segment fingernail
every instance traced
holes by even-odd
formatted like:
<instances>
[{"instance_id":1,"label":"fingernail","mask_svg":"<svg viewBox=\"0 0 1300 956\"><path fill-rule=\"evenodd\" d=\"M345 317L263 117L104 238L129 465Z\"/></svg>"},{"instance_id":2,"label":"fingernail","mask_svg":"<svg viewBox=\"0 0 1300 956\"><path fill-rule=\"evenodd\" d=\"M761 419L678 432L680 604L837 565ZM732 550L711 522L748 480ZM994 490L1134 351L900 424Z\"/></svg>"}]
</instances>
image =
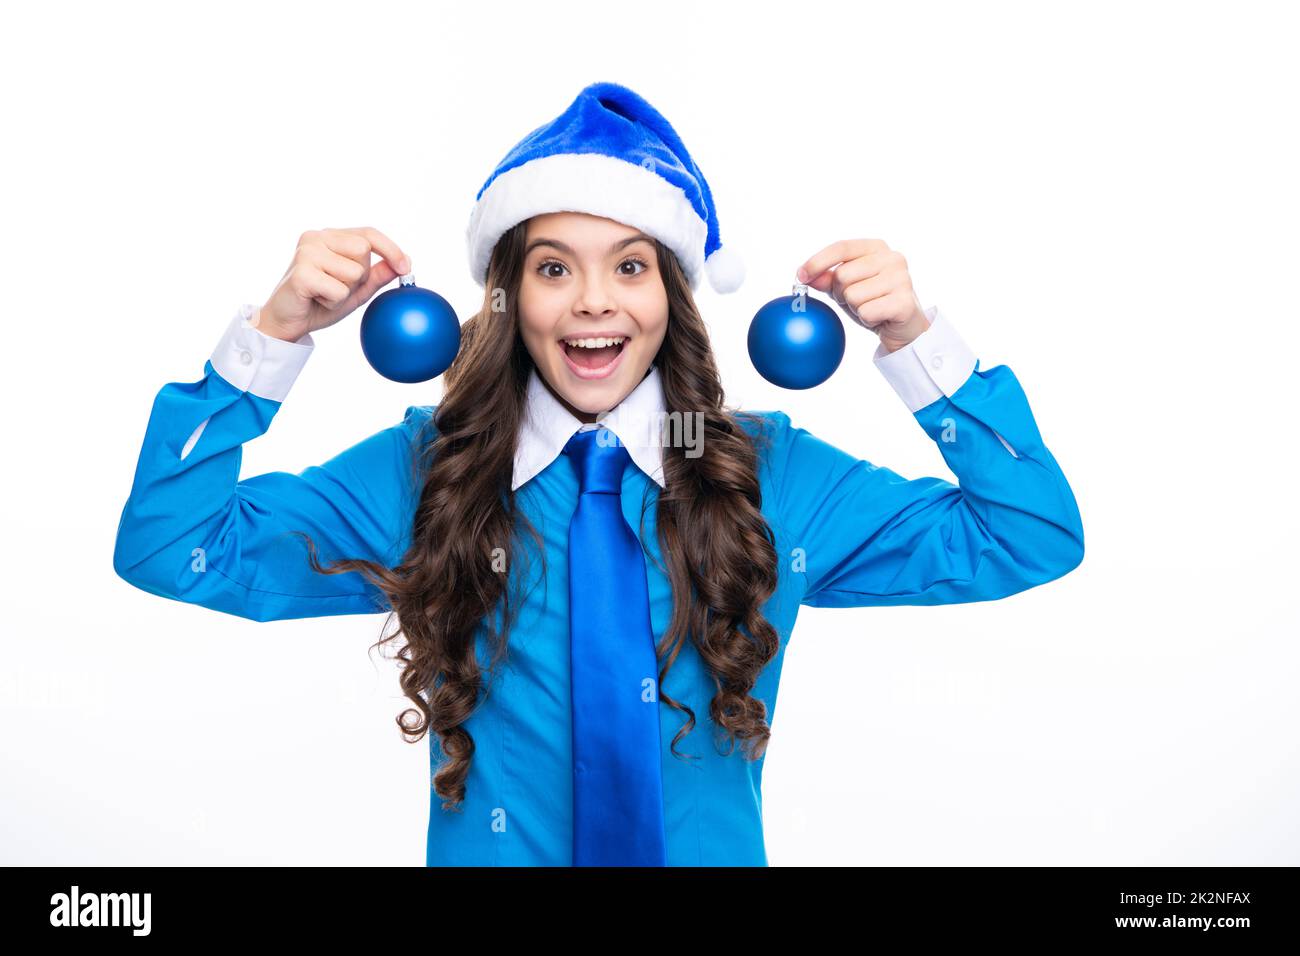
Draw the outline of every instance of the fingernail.
<instances>
[{"instance_id":1,"label":"fingernail","mask_svg":"<svg viewBox=\"0 0 1300 956\"><path fill-rule=\"evenodd\" d=\"M807 282L809 277L807 273L806 269L801 266L797 271L797 277L800 282Z\"/></svg>"},{"instance_id":2,"label":"fingernail","mask_svg":"<svg viewBox=\"0 0 1300 956\"><path fill-rule=\"evenodd\" d=\"M409 272L411 268L409 257L403 257L400 264L400 273L405 274Z\"/></svg>"}]
</instances>

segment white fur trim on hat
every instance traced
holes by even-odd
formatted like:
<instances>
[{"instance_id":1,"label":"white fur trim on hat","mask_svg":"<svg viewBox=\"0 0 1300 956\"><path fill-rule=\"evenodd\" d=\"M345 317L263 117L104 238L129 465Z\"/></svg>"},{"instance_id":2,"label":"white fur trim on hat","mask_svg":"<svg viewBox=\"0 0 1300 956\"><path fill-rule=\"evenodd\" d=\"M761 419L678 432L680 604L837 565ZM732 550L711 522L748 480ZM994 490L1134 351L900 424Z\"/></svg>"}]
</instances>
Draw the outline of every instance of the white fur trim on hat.
<instances>
[{"instance_id":1,"label":"white fur trim on hat","mask_svg":"<svg viewBox=\"0 0 1300 956\"><path fill-rule=\"evenodd\" d=\"M534 159L497 176L475 204L467 229L471 274L480 286L484 285L492 251L499 238L511 227L534 216L563 211L581 212L611 219L638 228L675 251L692 289L697 289L704 269L703 252L708 226L698 215L684 192L657 173L627 161L596 153L565 153ZM721 248L709 260L718 258ZM717 285L710 272L711 284Z\"/></svg>"}]
</instances>

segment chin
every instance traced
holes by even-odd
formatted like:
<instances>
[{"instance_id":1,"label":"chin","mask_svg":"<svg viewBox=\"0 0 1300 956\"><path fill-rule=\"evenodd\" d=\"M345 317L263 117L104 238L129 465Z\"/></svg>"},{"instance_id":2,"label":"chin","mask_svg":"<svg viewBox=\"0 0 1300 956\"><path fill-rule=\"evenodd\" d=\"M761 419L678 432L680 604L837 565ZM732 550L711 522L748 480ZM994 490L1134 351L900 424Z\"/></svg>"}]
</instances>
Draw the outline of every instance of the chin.
<instances>
[{"instance_id":1,"label":"chin","mask_svg":"<svg viewBox=\"0 0 1300 956\"><path fill-rule=\"evenodd\" d=\"M599 415L612 410L630 393L643 378L650 364L640 361L638 357L622 355L617 367L602 378L584 378L578 375L562 360L557 367L552 365L553 385L572 407L588 414Z\"/></svg>"},{"instance_id":2,"label":"chin","mask_svg":"<svg viewBox=\"0 0 1300 956\"><path fill-rule=\"evenodd\" d=\"M634 381L630 369L620 369L608 377L598 380L582 380L576 377L566 368L561 368L557 372L561 392L573 407L588 413L599 414L610 410L621 402L634 387Z\"/></svg>"}]
</instances>

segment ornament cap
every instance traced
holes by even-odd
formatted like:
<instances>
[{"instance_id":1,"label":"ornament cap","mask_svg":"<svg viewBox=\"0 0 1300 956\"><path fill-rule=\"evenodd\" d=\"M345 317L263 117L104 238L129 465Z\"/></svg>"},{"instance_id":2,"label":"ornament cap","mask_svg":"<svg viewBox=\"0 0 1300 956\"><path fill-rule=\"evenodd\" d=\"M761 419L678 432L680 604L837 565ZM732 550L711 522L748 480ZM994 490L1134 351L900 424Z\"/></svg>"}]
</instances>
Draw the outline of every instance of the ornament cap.
<instances>
[{"instance_id":1,"label":"ornament cap","mask_svg":"<svg viewBox=\"0 0 1300 956\"><path fill-rule=\"evenodd\" d=\"M408 273L399 277L399 283L401 287L406 287L413 286L415 283L413 273Z\"/></svg>"}]
</instances>

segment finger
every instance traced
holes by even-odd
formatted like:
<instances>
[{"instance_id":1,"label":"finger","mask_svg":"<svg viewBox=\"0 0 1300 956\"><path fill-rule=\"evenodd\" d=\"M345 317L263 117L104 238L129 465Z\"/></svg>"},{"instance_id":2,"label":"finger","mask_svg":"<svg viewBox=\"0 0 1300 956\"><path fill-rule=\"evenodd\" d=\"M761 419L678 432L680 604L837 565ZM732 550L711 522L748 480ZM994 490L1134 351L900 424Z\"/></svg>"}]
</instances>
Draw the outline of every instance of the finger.
<instances>
[{"instance_id":1,"label":"finger","mask_svg":"<svg viewBox=\"0 0 1300 956\"><path fill-rule=\"evenodd\" d=\"M333 251L327 246L318 246L311 250L308 257L311 262L323 271L349 286L353 286L364 277L370 268L368 263L358 261L350 256Z\"/></svg>"},{"instance_id":2,"label":"finger","mask_svg":"<svg viewBox=\"0 0 1300 956\"><path fill-rule=\"evenodd\" d=\"M381 260L373 266L366 282L357 293L357 302L367 302L377 290L391 282L397 275L385 260Z\"/></svg>"},{"instance_id":3,"label":"finger","mask_svg":"<svg viewBox=\"0 0 1300 956\"><path fill-rule=\"evenodd\" d=\"M865 324L863 317L863 308L875 300L888 295L893 291L894 287L888 276L878 274L848 285L844 290L843 306L850 316L861 324Z\"/></svg>"},{"instance_id":4,"label":"finger","mask_svg":"<svg viewBox=\"0 0 1300 956\"><path fill-rule=\"evenodd\" d=\"M312 248L321 249L344 256L365 267L370 266L372 249L369 241L359 231L351 229L324 229L319 232L319 240L312 244Z\"/></svg>"},{"instance_id":5,"label":"finger","mask_svg":"<svg viewBox=\"0 0 1300 956\"><path fill-rule=\"evenodd\" d=\"M325 272L317 268L304 268L302 281L306 291L316 300L332 309L345 300L351 291L349 286Z\"/></svg>"},{"instance_id":6,"label":"finger","mask_svg":"<svg viewBox=\"0 0 1300 956\"><path fill-rule=\"evenodd\" d=\"M866 254L837 265L834 270L823 273L823 277L830 277L831 288L830 293L833 299L847 310L851 308L846 299L848 288L864 279L880 275L888 264L885 254L880 252Z\"/></svg>"},{"instance_id":7,"label":"finger","mask_svg":"<svg viewBox=\"0 0 1300 956\"><path fill-rule=\"evenodd\" d=\"M363 237L370 243L372 250L386 260L393 269L395 274L402 275L409 272L411 267L410 261L394 241L378 230L371 227L358 227L355 232Z\"/></svg>"},{"instance_id":8,"label":"finger","mask_svg":"<svg viewBox=\"0 0 1300 956\"><path fill-rule=\"evenodd\" d=\"M881 239L851 239L837 241L824 248L805 261L795 273L800 281L810 285L829 269L843 262L887 247Z\"/></svg>"},{"instance_id":9,"label":"finger","mask_svg":"<svg viewBox=\"0 0 1300 956\"><path fill-rule=\"evenodd\" d=\"M832 269L823 272L804 283L820 292L831 294L834 281L835 275L838 270Z\"/></svg>"},{"instance_id":10,"label":"finger","mask_svg":"<svg viewBox=\"0 0 1300 956\"><path fill-rule=\"evenodd\" d=\"M858 240L840 240L829 245L816 253L799 266L795 273L798 280L826 292L830 284L825 274L831 269L852 256L852 248Z\"/></svg>"},{"instance_id":11,"label":"finger","mask_svg":"<svg viewBox=\"0 0 1300 956\"><path fill-rule=\"evenodd\" d=\"M886 271L890 264L890 259L887 251L875 251L849 260L839 265L830 274L842 291L860 281L880 275Z\"/></svg>"},{"instance_id":12,"label":"finger","mask_svg":"<svg viewBox=\"0 0 1300 956\"><path fill-rule=\"evenodd\" d=\"M865 302L856 310L865 326L874 330L880 326L900 317L909 315L911 311L912 296L899 290L895 290L886 295L874 298Z\"/></svg>"}]
</instances>

